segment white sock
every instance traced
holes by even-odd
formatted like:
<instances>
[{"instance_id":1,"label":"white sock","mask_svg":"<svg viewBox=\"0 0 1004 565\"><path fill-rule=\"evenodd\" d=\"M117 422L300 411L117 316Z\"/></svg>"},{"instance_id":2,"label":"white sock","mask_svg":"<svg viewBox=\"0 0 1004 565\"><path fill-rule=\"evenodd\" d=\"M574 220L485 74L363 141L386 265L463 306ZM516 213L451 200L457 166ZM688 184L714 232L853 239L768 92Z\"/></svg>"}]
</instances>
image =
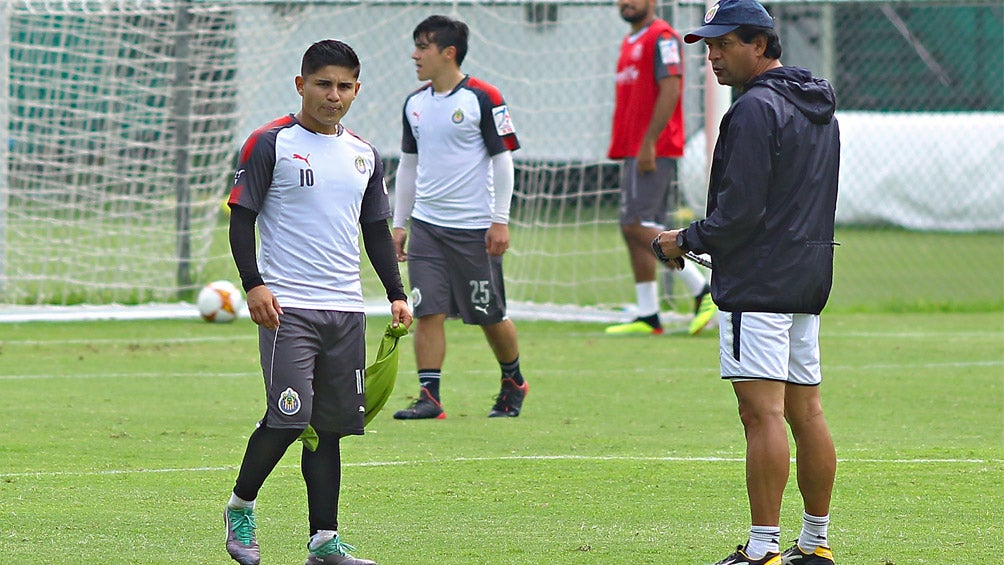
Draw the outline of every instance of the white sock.
<instances>
[{"instance_id":1,"label":"white sock","mask_svg":"<svg viewBox=\"0 0 1004 565\"><path fill-rule=\"evenodd\" d=\"M227 506L232 509L244 509L249 508L253 509L255 506L255 500L250 501L246 501L236 496L236 494L232 494L228 502Z\"/></svg>"},{"instance_id":2,"label":"white sock","mask_svg":"<svg viewBox=\"0 0 1004 565\"><path fill-rule=\"evenodd\" d=\"M655 280L654 281L640 282L635 284L638 311L637 312L638 317L650 316L659 312L659 307L658 284Z\"/></svg>"},{"instance_id":3,"label":"white sock","mask_svg":"<svg viewBox=\"0 0 1004 565\"><path fill-rule=\"evenodd\" d=\"M309 550L313 550L317 549L337 536L337 531L329 530L320 530L312 536L309 542L308 547Z\"/></svg>"},{"instance_id":4,"label":"white sock","mask_svg":"<svg viewBox=\"0 0 1004 565\"><path fill-rule=\"evenodd\" d=\"M803 512L803 517L802 528L797 543L802 550L808 553L814 552L817 547L821 546L828 547L828 533L829 515L821 516L814 516L807 513Z\"/></svg>"},{"instance_id":5,"label":"white sock","mask_svg":"<svg viewBox=\"0 0 1004 565\"><path fill-rule=\"evenodd\" d=\"M676 273L686 286L690 292L692 296L699 296L707 284L707 282L702 272L692 264L687 264L684 269Z\"/></svg>"},{"instance_id":6,"label":"white sock","mask_svg":"<svg viewBox=\"0 0 1004 565\"><path fill-rule=\"evenodd\" d=\"M763 558L767 553L779 553L780 526L761 526L753 525L750 530L750 536L745 548L745 552L750 558L757 559Z\"/></svg>"}]
</instances>

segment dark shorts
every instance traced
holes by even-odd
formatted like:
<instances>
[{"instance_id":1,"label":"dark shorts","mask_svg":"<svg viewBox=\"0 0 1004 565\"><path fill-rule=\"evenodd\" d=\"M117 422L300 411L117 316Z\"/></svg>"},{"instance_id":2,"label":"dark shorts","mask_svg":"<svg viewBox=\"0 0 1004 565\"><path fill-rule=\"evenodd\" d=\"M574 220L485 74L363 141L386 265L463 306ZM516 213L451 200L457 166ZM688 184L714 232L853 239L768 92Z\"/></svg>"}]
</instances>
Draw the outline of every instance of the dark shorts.
<instances>
[{"instance_id":1,"label":"dark shorts","mask_svg":"<svg viewBox=\"0 0 1004 565\"><path fill-rule=\"evenodd\" d=\"M441 227L412 218L408 250L408 268L412 305L416 317L440 314L461 318L467 325L491 325L505 320L506 308L501 256L489 256L485 247L486 230L454 229Z\"/></svg>"},{"instance_id":2,"label":"dark shorts","mask_svg":"<svg viewBox=\"0 0 1004 565\"><path fill-rule=\"evenodd\" d=\"M364 425L365 313L284 308L277 331L259 327L259 348L267 398L267 427L280 429L305 428L309 424L318 430L337 433L341 435L362 434Z\"/></svg>"},{"instance_id":3,"label":"dark shorts","mask_svg":"<svg viewBox=\"0 0 1004 565\"><path fill-rule=\"evenodd\" d=\"M637 159L629 158L622 163L620 182L620 225L629 225L637 223L664 230L671 196L674 208L678 207L677 170L676 158L656 158L656 171L640 174L637 169Z\"/></svg>"}]
</instances>

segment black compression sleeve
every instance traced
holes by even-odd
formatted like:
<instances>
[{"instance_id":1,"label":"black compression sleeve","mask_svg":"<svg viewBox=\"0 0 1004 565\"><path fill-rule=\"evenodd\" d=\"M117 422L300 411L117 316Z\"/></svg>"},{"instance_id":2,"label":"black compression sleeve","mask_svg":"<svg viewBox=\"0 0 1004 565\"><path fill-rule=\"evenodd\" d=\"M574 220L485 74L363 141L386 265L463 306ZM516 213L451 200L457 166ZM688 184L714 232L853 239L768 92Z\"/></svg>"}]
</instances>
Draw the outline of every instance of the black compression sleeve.
<instances>
[{"instance_id":1,"label":"black compression sleeve","mask_svg":"<svg viewBox=\"0 0 1004 565\"><path fill-rule=\"evenodd\" d=\"M234 204L231 208L231 214L229 232L229 237L232 254L240 276L243 288L245 292L264 283L257 266L255 232L256 212Z\"/></svg>"},{"instance_id":2,"label":"black compression sleeve","mask_svg":"<svg viewBox=\"0 0 1004 565\"><path fill-rule=\"evenodd\" d=\"M367 255L387 292L387 296L390 301L407 299L402 283L395 250L390 230L386 220L381 220L376 222L361 224L361 229L363 240Z\"/></svg>"}]
</instances>

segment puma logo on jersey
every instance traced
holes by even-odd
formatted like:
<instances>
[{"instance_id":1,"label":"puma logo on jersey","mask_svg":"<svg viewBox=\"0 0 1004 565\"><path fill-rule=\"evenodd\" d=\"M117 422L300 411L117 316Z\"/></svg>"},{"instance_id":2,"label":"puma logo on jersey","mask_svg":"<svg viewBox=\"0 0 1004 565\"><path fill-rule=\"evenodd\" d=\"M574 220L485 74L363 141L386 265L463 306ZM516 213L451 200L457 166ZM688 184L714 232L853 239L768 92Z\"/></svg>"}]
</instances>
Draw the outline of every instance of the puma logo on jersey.
<instances>
[{"instance_id":1,"label":"puma logo on jersey","mask_svg":"<svg viewBox=\"0 0 1004 565\"><path fill-rule=\"evenodd\" d=\"M479 311L483 313L483 314L487 316L488 314L488 306L476 306L478 305L474 306L474 309Z\"/></svg>"},{"instance_id":2,"label":"puma logo on jersey","mask_svg":"<svg viewBox=\"0 0 1004 565\"><path fill-rule=\"evenodd\" d=\"M307 165L308 166L310 166L309 159L310 155L309 153L305 156L304 156L294 153L292 157L295 160L300 160L304 161Z\"/></svg>"}]
</instances>

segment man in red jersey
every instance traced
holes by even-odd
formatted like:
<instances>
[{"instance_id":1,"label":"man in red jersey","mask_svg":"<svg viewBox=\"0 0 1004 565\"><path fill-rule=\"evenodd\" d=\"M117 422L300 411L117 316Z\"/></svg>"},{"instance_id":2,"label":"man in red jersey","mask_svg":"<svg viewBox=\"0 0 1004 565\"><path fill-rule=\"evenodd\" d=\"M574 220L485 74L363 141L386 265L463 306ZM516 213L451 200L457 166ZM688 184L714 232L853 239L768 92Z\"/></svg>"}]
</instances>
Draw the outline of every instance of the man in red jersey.
<instances>
[{"instance_id":1,"label":"man in red jersey","mask_svg":"<svg viewBox=\"0 0 1004 565\"><path fill-rule=\"evenodd\" d=\"M655 16L656 0L617 0L622 18L631 25L631 33L624 38L617 66L615 106L608 157L623 161L621 176L621 231L628 249L636 288L637 318L631 322L607 327L607 334L662 334L659 310L657 263L651 248L651 240L663 230L671 187L676 183L676 159L683 155L684 133L682 100L683 68L680 36L667 22ZM691 334L697 334L712 321L716 312L705 277L695 266L691 265L677 273L695 298L695 316L689 329Z\"/></svg>"}]
</instances>

